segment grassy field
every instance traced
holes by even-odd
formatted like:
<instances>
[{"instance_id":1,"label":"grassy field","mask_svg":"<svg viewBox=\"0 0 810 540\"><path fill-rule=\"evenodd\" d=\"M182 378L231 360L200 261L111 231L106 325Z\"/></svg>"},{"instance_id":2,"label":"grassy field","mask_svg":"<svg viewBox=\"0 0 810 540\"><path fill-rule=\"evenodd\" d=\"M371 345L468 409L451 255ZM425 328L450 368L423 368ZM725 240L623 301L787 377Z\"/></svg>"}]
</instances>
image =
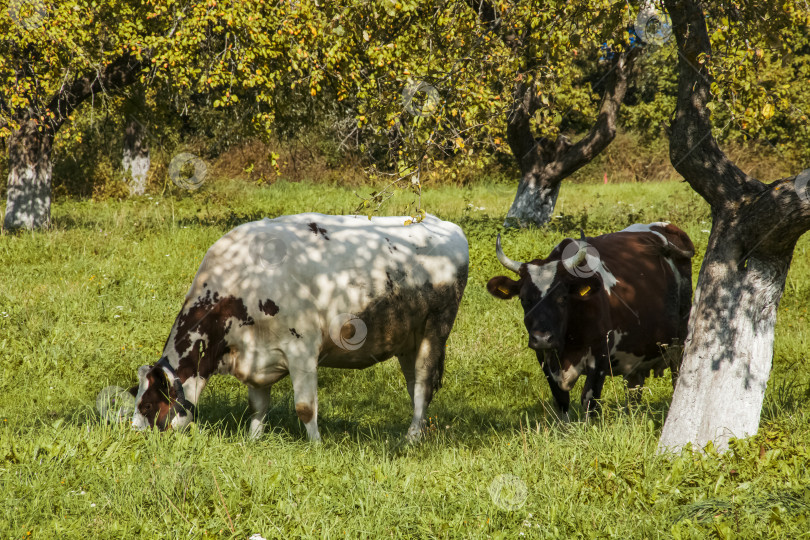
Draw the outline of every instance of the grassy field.
<instances>
[{"instance_id":1,"label":"grassy field","mask_svg":"<svg viewBox=\"0 0 810 540\"><path fill-rule=\"evenodd\" d=\"M430 428L424 443L411 447L400 444L412 414L403 378L394 360L363 371L321 370L319 386L320 428L325 444L309 445L295 413L288 379L276 385L268 421L272 428L257 442L246 435L247 392L234 378L215 377L202 396L199 421L184 433L134 433L125 425L104 424L95 410L95 397L104 386L134 384L137 366L156 361L205 249L234 225L263 217L301 212L350 213L359 201L352 190L316 185L279 183L262 189L232 183L206 187L204 193L113 202L63 202L55 205L52 231L0 237L0 538L246 538L257 533L266 538L600 538L808 537L810 510L810 415L804 403L810 394L806 305L810 299L810 243L804 238L797 250L780 310L773 373L758 436L734 443L733 453L659 457L654 451L672 393L668 378L650 379L641 405L627 410L621 379L606 382L603 416L595 421L560 425L553 418L550 392L535 357L527 348L520 303L495 300L483 288L490 276L505 273L494 256L494 241L513 194L511 185L429 189L423 200L428 211L461 224L471 244L471 276L449 346L444 386L430 407ZM565 185L554 223L546 230L508 231L503 238L507 255L524 260L543 253L582 226L590 236L642 221L670 220L688 231L702 255L710 226L707 206L684 183ZM403 213L408 197L393 199L382 213ZM696 280L701 255L693 260Z\"/></svg>"}]
</instances>

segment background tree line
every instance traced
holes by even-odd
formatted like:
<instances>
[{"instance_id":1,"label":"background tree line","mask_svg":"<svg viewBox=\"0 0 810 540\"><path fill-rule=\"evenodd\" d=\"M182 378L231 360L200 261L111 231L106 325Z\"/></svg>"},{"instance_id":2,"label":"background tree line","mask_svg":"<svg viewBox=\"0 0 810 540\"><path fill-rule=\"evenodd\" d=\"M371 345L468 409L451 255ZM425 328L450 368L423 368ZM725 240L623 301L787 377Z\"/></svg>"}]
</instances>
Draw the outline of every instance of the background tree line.
<instances>
[{"instance_id":1,"label":"background tree line","mask_svg":"<svg viewBox=\"0 0 810 540\"><path fill-rule=\"evenodd\" d=\"M298 168L318 155L326 168L355 164L359 180L369 177L415 188L432 180L468 182L485 175L518 180L516 200L508 216L513 224L543 224L551 218L560 182L596 157L612 141L617 128L629 134L640 150L666 141L676 97L676 46L668 34L644 36L644 21L663 12L649 5L620 2L425 2L339 3L285 2L276 4L232 2L70 2L57 4L12 0L2 14L2 100L0 104L0 136L5 150L17 148L27 122L32 122L26 145L40 145L34 153L56 164L53 181L60 194L126 196L127 188L115 179L131 178L130 162L121 163L122 154L153 153L152 182L163 184L166 163L180 147L190 147L212 161L230 148L257 140L245 175L271 182L279 166ZM786 82L808 78L808 49L798 46L787 55L777 45L785 32L798 38L803 28L771 29L761 45L741 36L741 46L723 32L721 23L712 35L721 47L734 48L732 71L722 73L734 86L723 86L712 105L717 141L798 164L807 154L806 85ZM19 178L34 178L50 186L50 172L5 153L3 194ZM273 146L294 147L302 141L307 151L282 161ZM385 188L369 196L369 209L385 197ZM44 214L19 225L46 221Z\"/></svg>"}]
</instances>

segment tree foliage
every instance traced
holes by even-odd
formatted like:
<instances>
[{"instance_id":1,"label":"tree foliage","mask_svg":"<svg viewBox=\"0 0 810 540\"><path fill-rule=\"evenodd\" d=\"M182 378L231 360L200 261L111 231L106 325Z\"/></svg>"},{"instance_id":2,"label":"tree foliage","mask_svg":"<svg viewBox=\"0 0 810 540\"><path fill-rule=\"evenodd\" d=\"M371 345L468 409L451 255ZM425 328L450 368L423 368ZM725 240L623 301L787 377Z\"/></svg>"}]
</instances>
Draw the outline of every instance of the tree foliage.
<instances>
[{"instance_id":1,"label":"tree foliage","mask_svg":"<svg viewBox=\"0 0 810 540\"><path fill-rule=\"evenodd\" d=\"M352 139L374 172L415 188L430 175L454 175L459 168L479 169L513 154L505 131L520 88L531 103L531 133L536 140L556 142L562 133L574 139L594 124L612 56L629 48L628 33L643 6L639 3L607 0L539 1L386 0L377 4L345 0L335 2L208 0L70 0L56 4L30 0L35 9L24 13L22 0L11 0L0 16L0 137L5 138L27 118L58 131L81 103L91 104L81 114L93 115L100 103L118 112L123 102L109 99L116 91L111 74L121 66L137 73L136 83L148 88L149 107L163 111L160 115L193 119L192 125L221 111L238 111L238 123L261 135L292 137L316 123L332 122L341 141ZM805 34L798 30L803 15L798 2L777 13L758 1L713 7L708 16L717 57L710 60L716 83L713 114L719 140L761 138L796 156L807 152L806 110L810 95L806 85L789 83L810 78L810 52ZM647 49L639 57L624 113L624 126L658 137L669 123L675 101L674 44L670 42ZM759 10L770 15L760 20L751 16ZM376 193L369 205L384 196Z\"/></svg>"}]
</instances>

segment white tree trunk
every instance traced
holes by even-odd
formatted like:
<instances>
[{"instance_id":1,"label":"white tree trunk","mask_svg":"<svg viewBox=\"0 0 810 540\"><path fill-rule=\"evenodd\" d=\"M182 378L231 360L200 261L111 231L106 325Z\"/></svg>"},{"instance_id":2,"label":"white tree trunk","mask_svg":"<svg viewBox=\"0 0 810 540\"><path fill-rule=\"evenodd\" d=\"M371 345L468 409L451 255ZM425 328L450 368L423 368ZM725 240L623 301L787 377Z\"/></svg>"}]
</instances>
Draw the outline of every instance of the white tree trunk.
<instances>
[{"instance_id":1,"label":"white tree trunk","mask_svg":"<svg viewBox=\"0 0 810 540\"><path fill-rule=\"evenodd\" d=\"M150 167L150 155L144 127L136 118L130 118L126 125L123 149L122 166L126 180L130 188L130 195L143 195L145 192L148 172Z\"/></svg>"},{"instance_id":2,"label":"white tree trunk","mask_svg":"<svg viewBox=\"0 0 810 540\"><path fill-rule=\"evenodd\" d=\"M524 177L519 184L517 192L504 223L505 227L517 226L522 227L533 225L538 227L546 224L552 219L560 188L560 182L551 185L537 181L532 178L528 179Z\"/></svg>"},{"instance_id":3,"label":"white tree trunk","mask_svg":"<svg viewBox=\"0 0 810 540\"><path fill-rule=\"evenodd\" d=\"M50 226L50 216L52 168L51 153L53 138L49 130L39 131L42 127L30 120L23 123L20 129L12 133L8 140L9 163L9 173L6 211L3 224L6 230L23 229L31 230Z\"/></svg>"},{"instance_id":4,"label":"white tree trunk","mask_svg":"<svg viewBox=\"0 0 810 540\"><path fill-rule=\"evenodd\" d=\"M778 305L783 291L791 257L768 260L752 257L742 264L739 259L744 256L739 243L721 239L716 227L711 234L718 238L710 243L701 270L693 304L680 375L658 447L661 452L679 451L687 442L696 450L703 449L710 440L719 451L727 450L730 437L744 438L758 431L761 410L772 364L774 334Z\"/></svg>"}]
</instances>

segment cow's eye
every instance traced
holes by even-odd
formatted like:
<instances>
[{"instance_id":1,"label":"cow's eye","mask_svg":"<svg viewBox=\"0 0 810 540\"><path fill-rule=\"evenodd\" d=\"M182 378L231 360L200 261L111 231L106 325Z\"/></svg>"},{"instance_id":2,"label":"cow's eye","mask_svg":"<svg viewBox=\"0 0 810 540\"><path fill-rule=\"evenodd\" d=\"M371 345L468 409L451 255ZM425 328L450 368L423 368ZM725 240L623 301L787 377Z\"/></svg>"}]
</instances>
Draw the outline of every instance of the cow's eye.
<instances>
[{"instance_id":1,"label":"cow's eye","mask_svg":"<svg viewBox=\"0 0 810 540\"><path fill-rule=\"evenodd\" d=\"M150 412L152 408L152 404L150 403L145 403L141 405L141 409L144 414L146 414Z\"/></svg>"}]
</instances>

